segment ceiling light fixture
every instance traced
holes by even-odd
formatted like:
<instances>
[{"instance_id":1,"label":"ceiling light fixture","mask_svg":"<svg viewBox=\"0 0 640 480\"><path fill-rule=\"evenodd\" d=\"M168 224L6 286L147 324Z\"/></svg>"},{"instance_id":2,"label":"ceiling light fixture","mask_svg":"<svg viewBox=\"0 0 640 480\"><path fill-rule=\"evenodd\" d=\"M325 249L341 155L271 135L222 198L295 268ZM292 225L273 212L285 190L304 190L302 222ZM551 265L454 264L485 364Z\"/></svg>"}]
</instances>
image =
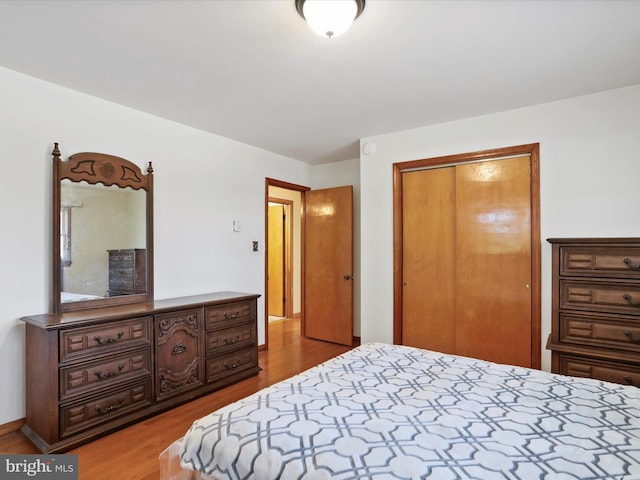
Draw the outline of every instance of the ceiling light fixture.
<instances>
[{"instance_id":1,"label":"ceiling light fixture","mask_svg":"<svg viewBox=\"0 0 640 480\"><path fill-rule=\"evenodd\" d=\"M319 35L328 38L337 37L346 31L357 17L363 12L365 4L365 0L295 0L296 9L302 18L305 19L311 29Z\"/></svg>"}]
</instances>

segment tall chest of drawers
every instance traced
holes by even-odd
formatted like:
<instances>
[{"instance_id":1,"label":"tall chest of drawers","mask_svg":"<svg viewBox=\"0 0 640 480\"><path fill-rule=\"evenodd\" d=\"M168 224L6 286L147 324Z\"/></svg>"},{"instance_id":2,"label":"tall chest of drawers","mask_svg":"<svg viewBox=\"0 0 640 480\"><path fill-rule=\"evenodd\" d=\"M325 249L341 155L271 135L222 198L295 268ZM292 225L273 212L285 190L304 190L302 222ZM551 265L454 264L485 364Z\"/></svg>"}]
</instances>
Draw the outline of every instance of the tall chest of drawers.
<instances>
[{"instance_id":1,"label":"tall chest of drawers","mask_svg":"<svg viewBox=\"0 0 640 480\"><path fill-rule=\"evenodd\" d=\"M118 250L108 250L109 280L109 296L125 295L143 293L147 292L146 277L146 249L122 249Z\"/></svg>"},{"instance_id":2,"label":"tall chest of drawers","mask_svg":"<svg viewBox=\"0 0 640 480\"><path fill-rule=\"evenodd\" d=\"M624 384L640 386L640 238L580 238L558 239L548 239L552 246L552 317L551 332L547 346L552 352L552 372L561 374L599 379Z\"/></svg>"},{"instance_id":3,"label":"tall chest of drawers","mask_svg":"<svg viewBox=\"0 0 640 480\"><path fill-rule=\"evenodd\" d=\"M43 452L52 453L65 451L135 422L256 374L259 370L257 348L257 295L232 292L210 294L162 300L143 304L108 307L89 310L24 317L26 324L27 357L26 374L27 418L22 430Z\"/></svg>"}]
</instances>

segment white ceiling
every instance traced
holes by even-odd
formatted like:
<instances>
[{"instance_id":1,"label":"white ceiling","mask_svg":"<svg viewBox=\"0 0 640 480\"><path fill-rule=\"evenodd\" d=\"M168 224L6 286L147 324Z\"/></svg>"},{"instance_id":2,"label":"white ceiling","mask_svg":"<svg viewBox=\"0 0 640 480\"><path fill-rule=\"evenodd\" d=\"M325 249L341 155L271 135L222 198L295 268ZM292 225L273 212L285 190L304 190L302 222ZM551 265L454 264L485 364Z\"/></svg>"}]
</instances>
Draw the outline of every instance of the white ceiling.
<instances>
[{"instance_id":1,"label":"white ceiling","mask_svg":"<svg viewBox=\"0 0 640 480\"><path fill-rule=\"evenodd\" d=\"M496 112L640 83L640 0L445 0L367 0L365 10L346 34L330 40L314 35L296 12L293 0L115 1L1 0L0 5L0 65L39 78L168 119L313 164L357 158L359 138Z\"/></svg>"}]
</instances>

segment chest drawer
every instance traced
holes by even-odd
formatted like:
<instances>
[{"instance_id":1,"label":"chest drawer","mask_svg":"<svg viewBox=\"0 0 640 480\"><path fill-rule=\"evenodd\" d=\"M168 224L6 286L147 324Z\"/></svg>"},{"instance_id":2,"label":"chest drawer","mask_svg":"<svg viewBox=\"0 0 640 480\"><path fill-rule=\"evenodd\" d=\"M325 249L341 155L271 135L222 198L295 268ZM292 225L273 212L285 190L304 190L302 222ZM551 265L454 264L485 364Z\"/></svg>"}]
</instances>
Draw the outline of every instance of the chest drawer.
<instances>
[{"instance_id":1,"label":"chest drawer","mask_svg":"<svg viewBox=\"0 0 640 480\"><path fill-rule=\"evenodd\" d=\"M89 428L108 422L133 411L150 405L152 401L151 380L149 379L142 383L129 386L108 394L98 396L88 400L60 407L60 426L61 436L67 436Z\"/></svg>"},{"instance_id":2,"label":"chest drawer","mask_svg":"<svg viewBox=\"0 0 640 480\"><path fill-rule=\"evenodd\" d=\"M110 280L109 285L109 291L115 291L124 290L129 291L129 290L133 291L135 287L135 280L132 269L121 268L113 271L114 275Z\"/></svg>"},{"instance_id":3,"label":"chest drawer","mask_svg":"<svg viewBox=\"0 0 640 480\"><path fill-rule=\"evenodd\" d=\"M560 252L560 274L567 276L590 276L620 278L636 278L640 280L640 247L615 247L581 246L579 247L561 247Z\"/></svg>"},{"instance_id":4,"label":"chest drawer","mask_svg":"<svg viewBox=\"0 0 640 480\"><path fill-rule=\"evenodd\" d=\"M606 312L615 312L625 314L640 315L640 283L606 282L594 282L567 280L562 279L560 283L560 308L564 308Z\"/></svg>"},{"instance_id":5,"label":"chest drawer","mask_svg":"<svg viewBox=\"0 0 640 480\"><path fill-rule=\"evenodd\" d=\"M213 383L226 377L257 366L257 349L250 347L224 356L208 359L206 365L206 371L207 383Z\"/></svg>"},{"instance_id":6,"label":"chest drawer","mask_svg":"<svg viewBox=\"0 0 640 480\"><path fill-rule=\"evenodd\" d=\"M560 374L586 378L591 378L620 384L627 385L640 386L640 367L626 364L620 364L613 362L608 362L567 355L559 354L558 358Z\"/></svg>"},{"instance_id":7,"label":"chest drawer","mask_svg":"<svg viewBox=\"0 0 640 480\"><path fill-rule=\"evenodd\" d=\"M136 318L104 323L96 325L60 332L60 361L63 362L83 357L99 355L123 348L132 348L138 346L150 346L150 317Z\"/></svg>"},{"instance_id":8,"label":"chest drawer","mask_svg":"<svg viewBox=\"0 0 640 480\"><path fill-rule=\"evenodd\" d=\"M631 317L627 318L619 316L615 316L565 313L559 314L560 336L560 341L580 345L588 345L636 351L640 351L640 319L635 320Z\"/></svg>"},{"instance_id":9,"label":"chest drawer","mask_svg":"<svg viewBox=\"0 0 640 480\"><path fill-rule=\"evenodd\" d=\"M60 399L64 401L75 396L88 394L99 389L109 388L115 385L145 376L151 376L151 367L150 348L120 354L97 361L80 363L65 367L60 369Z\"/></svg>"},{"instance_id":10,"label":"chest drawer","mask_svg":"<svg viewBox=\"0 0 640 480\"><path fill-rule=\"evenodd\" d=\"M208 333L206 337L206 356L218 355L233 350L256 344L256 331L255 324L246 324L238 327Z\"/></svg>"},{"instance_id":11,"label":"chest drawer","mask_svg":"<svg viewBox=\"0 0 640 480\"><path fill-rule=\"evenodd\" d=\"M208 332L220 328L227 328L236 324L254 321L256 317L255 306L255 302L251 301L241 301L217 306L213 306L205 308L205 327Z\"/></svg>"},{"instance_id":12,"label":"chest drawer","mask_svg":"<svg viewBox=\"0 0 640 480\"><path fill-rule=\"evenodd\" d=\"M125 249L121 250L109 250L109 258L110 264L118 267L134 265L133 264L135 257L135 251L132 249Z\"/></svg>"}]
</instances>

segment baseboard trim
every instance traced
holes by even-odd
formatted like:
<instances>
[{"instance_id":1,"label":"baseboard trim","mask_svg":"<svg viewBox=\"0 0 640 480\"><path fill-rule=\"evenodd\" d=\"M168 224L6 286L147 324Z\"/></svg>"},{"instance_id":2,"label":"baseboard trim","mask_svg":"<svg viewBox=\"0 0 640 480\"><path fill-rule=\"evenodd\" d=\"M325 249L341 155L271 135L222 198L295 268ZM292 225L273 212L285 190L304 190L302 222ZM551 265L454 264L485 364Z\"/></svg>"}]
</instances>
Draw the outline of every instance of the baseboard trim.
<instances>
[{"instance_id":1,"label":"baseboard trim","mask_svg":"<svg viewBox=\"0 0 640 480\"><path fill-rule=\"evenodd\" d=\"M0 425L0 437L14 432L19 430L25 424L26 420L25 417L17 420Z\"/></svg>"}]
</instances>

